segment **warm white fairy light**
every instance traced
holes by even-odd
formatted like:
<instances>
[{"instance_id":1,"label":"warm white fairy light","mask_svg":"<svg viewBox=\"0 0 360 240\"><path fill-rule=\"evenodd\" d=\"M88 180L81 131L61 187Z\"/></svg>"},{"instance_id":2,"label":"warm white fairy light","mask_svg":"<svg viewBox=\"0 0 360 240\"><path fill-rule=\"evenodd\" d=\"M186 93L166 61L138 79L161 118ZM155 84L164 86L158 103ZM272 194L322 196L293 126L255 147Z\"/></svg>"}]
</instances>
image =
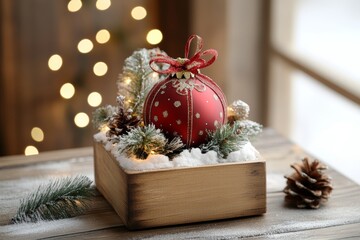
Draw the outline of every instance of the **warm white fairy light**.
<instances>
[{"instance_id":1,"label":"warm white fairy light","mask_svg":"<svg viewBox=\"0 0 360 240\"><path fill-rule=\"evenodd\" d=\"M82 128L86 127L89 123L90 119L89 121L89 116L85 113L83 112L81 112L77 114L76 115L74 118L75 125L80 128Z\"/></svg>"},{"instance_id":2,"label":"warm white fairy light","mask_svg":"<svg viewBox=\"0 0 360 240\"><path fill-rule=\"evenodd\" d=\"M128 85L131 83L132 79L130 77L126 77L124 80L125 84Z\"/></svg>"},{"instance_id":3,"label":"warm white fairy light","mask_svg":"<svg viewBox=\"0 0 360 240\"><path fill-rule=\"evenodd\" d=\"M76 12L80 10L82 6L82 4L81 0L72 0L70 1L69 2L67 6L68 10L68 11L72 12Z\"/></svg>"},{"instance_id":4,"label":"warm white fairy light","mask_svg":"<svg viewBox=\"0 0 360 240\"><path fill-rule=\"evenodd\" d=\"M104 133L108 132L110 129L106 124L104 124L100 127L100 131Z\"/></svg>"},{"instance_id":5,"label":"warm white fairy light","mask_svg":"<svg viewBox=\"0 0 360 240\"><path fill-rule=\"evenodd\" d=\"M39 153L38 149L34 146L29 145L29 146L26 147L24 152L25 156L35 155L39 154Z\"/></svg>"},{"instance_id":6,"label":"warm white fairy light","mask_svg":"<svg viewBox=\"0 0 360 240\"><path fill-rule=\"evenodd\" d=\"M98 62L94 65L93 70L93 71L96 76L102 76L106 74L108 70L108 68L106 64L107 63L102 62Z\"/></svg>"},{"instance_id":7,"label":"warm white fairy light","mask_svg":"<svg viewBox=\"0 0 360 240\"><path fill-rule=\"evenodd\" d=\"M69 99L73 97L75 93L75 87L70 83L65 83L65 85L64 83L60 89L60 93L61 97L63 97L65 99Z\"/></svg>"},{"instance_id":8,"label":"warm white fairy light","mask_svg":"<svg viewBox=\"0 0 360 240\"><path fill-rule=\"evenodd\" d=\"M41 142L44 140L44 133L42 129L38 127L34 127L33 129L32 127L31 134L32 138L34 141Z\"/></svg>"},{"instance_id":9,"label":"warm white fairy light","mask_svg":"<svg viewBox=\"0 0 360 240\"><path fill-rule=\"evenodd\" d=\"M78 47L79 52L84 53L89 53L93 48L93 44L91 40L87 39L82 39L78 44L77 49Z\"/></svg>"},{"instance_id":10,"label":"warm white fairy light","mask_svg":"<svg viewBox=\"0 0 360 240\"><path fill-rule=\"evenodd\" d=\"M61 56L57 54L55 54L51 56L48 61L48 66L52 71L56 71L60 69L62 65L63 62Z\"/></svg>"},{"instance_id":11,"label":"warm white fairy light","mask_svg":"<svg viewBox=\"0 0 360 240\"><path fill-rule=\"evenodd\" d=\"M99 44L103 44L109 41L110 39L110 32L108 30L104 29L100 30L99 30L96 35L96 40Z\"/></svg>"},{"instance_id":12,"label":"warm white fairy light","mask_svg":"<svg viewBox=\"0 0 360 240\"><path fill-rule=\"evenodd\" d=\"M91 107L96 107L100 105L102 101L102 97L100 93L96 92L93 92L89 94L87 99L88 103Z\"/></svg>"},{"instance_id":13,"label":"warm white fairy light","mask_svg":"<svg viewBox=\"0 0 360 240\"><path fill-rule=\"evenodd\" d=\"M133 8L131 12L131 16L136 20L141 20L145 18L147 14L147 12L145 8L141 6L137 6Z\"/></svg>"},{"instance_id":14,"label":"warm white fairy light","mask_svg":"<svg viewBox=\"0 0 360 240\"><path fill-rule=\"evenodd\" d=\"M146 38L147 42L153 45L159 44L162 41L163 37L162 32L160 30L156 29L151 29L153 30L150 30L147 34Z\"/></svg>"},{"instance_id":15,"label":"warm white fairy light","mask_svg":"<svg viewBox=\"0 0 360 240\"><path fill-rule=\"evenodd\" d=\"M97 0L96 3L96 7L97 9L102 11L108 9L111 5L111 1L109 0Z\"/></svg>"}]
</instances>

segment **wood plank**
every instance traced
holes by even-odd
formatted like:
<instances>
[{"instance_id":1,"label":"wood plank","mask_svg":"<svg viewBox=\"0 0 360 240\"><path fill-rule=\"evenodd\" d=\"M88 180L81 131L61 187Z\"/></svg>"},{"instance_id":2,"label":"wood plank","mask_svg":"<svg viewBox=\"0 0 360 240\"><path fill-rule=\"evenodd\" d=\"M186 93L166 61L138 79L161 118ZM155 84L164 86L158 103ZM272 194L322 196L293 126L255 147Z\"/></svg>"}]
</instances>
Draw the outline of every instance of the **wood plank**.
<instances>
[{"instance_id":1,"label":"wood plank","mask_svg":"<svg viewBox=\"0 0 360 240\"><path fill-rule=\"evenodd\" d=\"M79 148L60 150L51 151L40 153L37 155L33 155L29 156L19 155L0 157L0 168L21 166L22 165L26 165L45 162L49 161L53 161L66 160L72 158L87 156L92 156L93 154L93 148L91 147L86 147L82 148Z\"/></svg>"},{"instance_id":2,"label":"wood plank","mask_svg":"<svg viewBox=\"0 0 360 240\"><path fill-rule=\"evenodd\" d=\"M341 233L341 239L358 239L360 235L359 233L360 223L356 223L354 224L350 224L338 226L323 228L301 231L279 234L264 235L252 237L248 237L248 239L311 239L315 240L320 239L339 239L339 235L333 233ZM124 232L123 228L115 227L117 228L104 229L93 232L86 232L74 234L63 235L51 238L53 239L77 239L80 237L87 239L98 239L106 237L106 238L115 239L115 238L122 239L167 239L171 238L171 235L164 236L164 234L137 232L135 234L132 232ZM217 234L209 237L211 239L215 239L221 234ZM175 233L173 237L179 237ZM202 239L208 235L203 235Z\"/></svg>"},{"instance_id":3,"label":"wood plank","mask_svg":"<svg viewBox=\"0 0 360 240\"><path fill-rule=\"evenodd\" d=\"M282 235L278 234L274 235L264 235L253 237L248 237L248 239L317 239L339 239L339 235L334 235L333 232L342 232L341 239L359 239L359 230L360 224L348 224L350 225L332 227L321 229L316 229L308 231L304 231L289 233ZM120 234L118 228L111 229L105 229L90 233L82 233L70 235L64 235L52 238L53 239L76 239L82 237L88 239L98 239L105 236L112 239L114 238L129 239L168 239L162 235L164 234L151 234L146 235L141 233L134 238L134 234L128 234L121 232ZM208 237L211 239L215 239L218 236L216 235Z\"/></svg>"},{"instance_id":4,"label":"wood plank","mask_svg":"<svg viewBox=\"0 0 360 240\"><path fill-rule=\"evenodd\" d=\"M333 233L341 233L341 239L360 239L360 223L355 223L353 224L348 224L344 225L313 229L309 230L301 231L297 231L293 232L276 234L269 236L263 236L251 238L252 239L276 239L280 240L282 239L286 240L291 239L301 239L314 240L323 239L332 240L339 239L339 235Z\"/></svg>"},{"instance_id":5,"label":"wood plank","mask_svg":"<svg viewBox=\"0 0 360 240\"><path fill-rule=\"evenodd\" d=\"M20 136L20 131L18 127L19 121L18 107L19 97L18 89L20 84L14 79L19 79L19 72L16 67L20 59L18 45L19 39L16 22L13 20L16 13L14 9L16 8L16 1L6 0L0 2L1 9L0 11L1 23L0 44L1 42L0 62L3 67L1 69L0 94L0 105L2 109L6 109L6 114L3 114L0 120L1 130L0 154L15 154L19 146L18 140L18 136Z\"/></svg>"}]
</instances>

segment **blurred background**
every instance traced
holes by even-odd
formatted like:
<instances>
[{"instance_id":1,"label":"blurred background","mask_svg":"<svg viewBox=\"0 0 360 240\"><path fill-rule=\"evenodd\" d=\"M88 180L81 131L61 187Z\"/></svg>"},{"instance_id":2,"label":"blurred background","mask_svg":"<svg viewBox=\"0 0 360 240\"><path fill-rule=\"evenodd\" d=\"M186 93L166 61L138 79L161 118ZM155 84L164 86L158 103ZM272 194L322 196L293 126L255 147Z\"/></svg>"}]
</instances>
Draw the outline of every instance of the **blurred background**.
<instances>
[{"instance_id":1,"label":"blurred background","mask_svg":"<svg viewBox=\"0 0 360 240\"><path fill-rule=\"evenodd\" d=\"M204 38L204 49L213 48L218 50L219 56L216 62L202 71L218 83L227 96L228 103L240 98L251 106L251 119L276 130L298 144L312 154L360 183L360 153L357 148L360 144L360 0L212 0L48 0L0 0L0 77L0 102L1 106L0 129L0 155L24 154L29 155L51 150L88 146L92 145L92 133L91 114L98 106L115 103L117 89L115 83L122 70L123 61L136 49L159 47L173 57L183 57L185 43L189 35L195 33Z\"/></svg>"}]
</instances>

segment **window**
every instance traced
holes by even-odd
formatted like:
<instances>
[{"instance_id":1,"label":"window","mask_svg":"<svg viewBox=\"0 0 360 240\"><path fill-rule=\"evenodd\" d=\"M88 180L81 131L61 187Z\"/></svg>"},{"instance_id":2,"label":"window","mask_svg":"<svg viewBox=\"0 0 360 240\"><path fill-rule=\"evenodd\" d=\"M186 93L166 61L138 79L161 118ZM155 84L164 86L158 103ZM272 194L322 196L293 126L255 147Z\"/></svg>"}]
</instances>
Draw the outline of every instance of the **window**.
<instances>
[{"instance_id":1,"label":"window","mask_svg":"<svg viewBox=\"0 0 360 240\"><path fill-rule=\"evenodd\" d=\"M313 155L326 162L359 183L360 160L360 153L357 149L360 143L358 139L360 135L360 43L360 2L356 0L296 0L292 1L280 0L273 0L271 4L271 19L270 68L269 125L275 128L295 141Z\"/></svg>"}]
</instances>

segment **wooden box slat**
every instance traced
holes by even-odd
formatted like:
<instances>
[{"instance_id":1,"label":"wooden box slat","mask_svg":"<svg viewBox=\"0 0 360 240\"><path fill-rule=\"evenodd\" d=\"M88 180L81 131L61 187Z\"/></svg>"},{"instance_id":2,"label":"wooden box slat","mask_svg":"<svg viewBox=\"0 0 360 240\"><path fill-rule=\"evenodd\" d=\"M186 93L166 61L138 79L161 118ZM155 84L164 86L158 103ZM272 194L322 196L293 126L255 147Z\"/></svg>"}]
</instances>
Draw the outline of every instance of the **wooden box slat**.
<instances>
[{"instance_id":1,"label":"wooden box slat","mask_svg":"<svg viewBox=\"0 0 360 240\"><path fill-rule=\"evenodd\" d=\"M145 171L131 171L123 170L111 154L105 150L102 144L95 143L95 177L96 185L99 190L114 208L126 226L131 229L136 229L213 220L255 215L266 213L266 184L265 163L263 159L257 161L221 164L206 166Z\"/></svg>"}]
</instances>

